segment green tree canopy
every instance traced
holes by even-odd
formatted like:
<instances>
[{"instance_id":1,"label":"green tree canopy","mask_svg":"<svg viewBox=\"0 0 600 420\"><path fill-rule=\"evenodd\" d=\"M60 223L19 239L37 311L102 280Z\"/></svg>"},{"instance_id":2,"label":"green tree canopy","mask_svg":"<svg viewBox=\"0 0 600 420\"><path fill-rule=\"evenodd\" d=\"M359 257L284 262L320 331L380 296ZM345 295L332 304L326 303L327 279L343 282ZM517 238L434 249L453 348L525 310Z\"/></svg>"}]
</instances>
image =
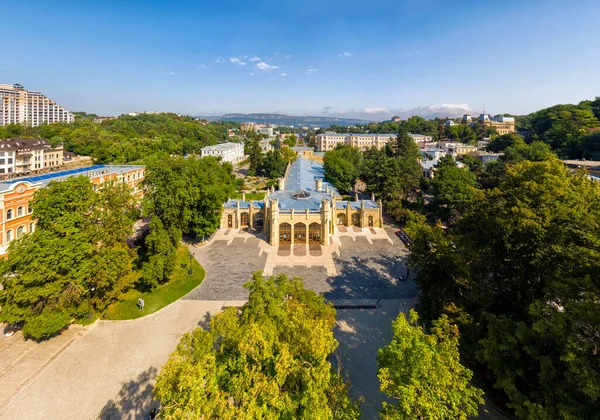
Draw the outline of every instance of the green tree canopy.
<instances>
[{"instance_id":1,"label":"green tree canopy","mask_svg":"<svg viewBox=\"0 0 600 420\"><path fill-rule=\"evenodd\" d=\"M47 187L37 191L33 201L33 219L37 219L36 231L13 241L9 247L7 259L0 265L4 289L0 295L0 320L9 323L24 321L24 335L35 338L46 338L58 332L68 325L73 318L81 317L93 309L102 310L118 296L129 284L124 284L124 276L131 271L133 256L125 241L132 232L133 221L127 216L134 201L126 185L105 183L99 192L95 192L89 179L85 177L75 177L63 181L50 183Z\"/></svg>"},{"instance_id":2,"label":"green tree canopy","mask_svg":"<svg viewBox=\"0 0 600 420\"><path fill-rule=\"evenodd\" d=\"M167 156L158 156L147 159L144 183L146 189L143 201L144 211L148 216L157 216L161 221L165 229L169 232L179 231L185 235L194 235L199 236L211 234L219 227L222 205L235 191L234 177L230 170L231 166L222 165L215 159L211 157L199 159L185 159L181 157L172 158Z\"/></svg>"},{"instance_id":3,"label":"green tree canopy","mask_svg":"<svg viewBox=\"0 0 600 420\"><path fill-rule=\"evenodd\" d=\"M259 418L358 419L358 406L348 398L346 382L335 372L327 359L337 346L332 330L335 323L335 309L314 292L305 289L300 279L289 280L284 274L264 280L261 271L254 273L253 280L244 286L250 291L249 301L239 310L231 307L211 319L210 330L197 329L193 332L185 335L158 376L155 392L162 405L161 416L168 419L179 418L255 419Z\"/></svg>"},{"instance_id":4,"label":"green tree canopy","mask_svg":"<svg viewBox=\"0 0 600 420\"><path fill-rule=\"evenodd\" d=\"M411 262L419 267L417 280L421 287L425 312L430 320L446 312L461 327L461 348L463 355L489 385L504 392L510 408L521 418L534 419L571 418L594 418L600 396L600 360L597 355L600 344L598 337L600 289L600 186L582 175L571 173L560 160L551 155L539 162L525 161L517 164L497 163L505 168L498 176L497 184L471 203L457 223L446 230L421 224L414 232Z\"/></svg>"},{"instance_id":5,"label":"green tree canopy","mask_svg":"<svg viewBox=\"0 0 600 420\"><path fill-rule=\"evenodd\" d=\"M381 390L396 401L392 404L384 402L380 417L385 420L410 419L464 419L477 414L478 408L483 402L483 392L469 383L473 372L461 365L458 344L459 337L458 328L450 323L445 315L433 322L430 335L419 325L417 313L411 309L409 319L402 312L392 325L393 335L391 343L380 350L377 359L379 367L378 376L381 382Z\"/></svg>"}]
</instances>

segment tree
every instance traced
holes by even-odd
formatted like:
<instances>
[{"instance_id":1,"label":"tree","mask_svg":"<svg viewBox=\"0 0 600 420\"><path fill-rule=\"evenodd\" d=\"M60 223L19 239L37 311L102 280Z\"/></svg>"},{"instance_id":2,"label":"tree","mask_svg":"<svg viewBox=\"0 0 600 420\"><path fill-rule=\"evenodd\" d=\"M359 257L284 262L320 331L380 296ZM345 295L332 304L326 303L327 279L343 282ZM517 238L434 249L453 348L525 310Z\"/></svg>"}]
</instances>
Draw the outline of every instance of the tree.
<instances>
[{"instance_id":1,"label":"tree","mask_svg":"<svg viewBox=\"0 0 600 420\"><path fill-rule=\"evenodd\" d=\"M146 166L144 184L146 188L143 204L144 213L148 216L157 216L161 221L165 229L169 232L179 231L184 235L192 235L201 236L213 233L219 226L221 217L222 205L235 191L234 176L231 172L231 166L221 165L216 159L209 157L198 159L185 159L181 157L173 158L166 156L148 158Z\"/></svg>"},{"instance_id":2,"label":"tree","mask_svg":"<svg viewBox=\"0 0 600 420\"><path fill-rule=\"evenodd\" d=\"M140 281L142 287L146 289L151 289L159 284L168 281L169 277L175 268L175 263L177 248L180 238L180 232L176 231L170 234L164 227L162 223L158 217L153 216L149 224L150 232L145 239L145 251L147 259L142 266L142 275Z\"/></svg>"},{"instance_id":3,"label":"tree","mask_svg":"<svg viewBox=\"0 0 600 420\"><path fill-rule=\"evenodd\" d=\"M337 346L332 330L335 324L335 311L331 305L324 302L324 298L305 288L299 278L289 280L284 274L264 280L261 271L254 273L253 280L244 286L250 291L249 301L239 310L231 307L211 319L209 331L198 329L184 336L157 378L155 393L162 405L161 415L165 418L211 418L234 419L279 418L334 419L358 419L358 407L347 396L347 385L339 374L335 373L327 359Z\"/></svg>"},{"instance_id":4,"label":"tree","mask_svg":"<svg viewBox=\"0 0 600 420\"><path fill-rule=\"evenodd\" d=\"M490 152L499 152L504 151L508 147L513 146L517 146L526 145L522 137L516 134L512 134L507 134L498 136L488 143L486 150Z\"/></svg>"},{"instance_id":5,"label":"tree","mask_svg":"<svg viewBox=\"0 0 600 420\"><path fill-rule=\"evenodd\" d=\"M130 285L123 282L130 270L133 256L125 241L132 231L133 221L126 216L133 199L124 184L113 185L106 183L100 192L95 192L89 179L84 176L53 183L37 191L32 203L33 213L32 218L37 220L36 231L12 242L8 250L8 257L0 266L0 273L4 278L0 304L2 308L0 319L6 323L24 322L23 332L26 336L38 339L52 336L67 326L73 318L80 318L94 310L102 310Z\"/></svg>"},{"instance_id":6,"label":"tree","mask_svg":"<svg viewBox=\"0 0 600 420\"><path fill-rule=\"evenodd\" d=\"M290 149L283 149L275 149L267 152L262 164L261 173L262 175L271 178L279 178L284 176L288 163L288 162L284 157L285 151ZM290 150L294 155L296 154Z\"/></svg>"},{"instance_id":7,"label":"tree","mask_svg":"<svg viewBox=\"0 0 600 420\"><path fill-rule=\"evenodd\" d=\"M324 163L325 177L336 186L339 191L346 192L350 191L356 180L358 175L357 172L357 168L355 167L348 161L339 156L334 155L330 156L325 155Z\"/></svg>"},{"instance_id":8,"label":"tree","mask_svg":"<svg viewBox=\"0 0 600 420\"><path fill-rule=\"evenodd\" d=\"M249 176L254 176L259 174L263 163L263 157L262 150L259 144L258 140L253 140L248 143L247 148L246 154L248 155L250 163L248 173Z\"/></svg>"},{"instance_id":9,"label":"tree","mask_svg":"<svg viewBox=\"0 0 600 420\"><path fill-rule=\"evenodd\" d=\"M358 177L358 172L362 158L360 151L349 146L339 145L336 149L326 152L324 159L324 164L325 176L341 191L350 191Z\"/></svg>"},{"instance_id":10,"label":"tree","mask_svg":"<svg viewBox=\"0 0 600 420\"><path fill-rule=\"evenodd\" d=\"M391 343L380 350L377 359L379 367L378 376L381 383L381 390L396 401L396 405L384 402L381 419L466 419L477 414L478 408L483 402L483 392L470 384L472 372L460 364L460 358L458 348L458 328L450 323L447 317L443 316L432 323L431 333L427 334L418 323L417 313L411 309L409 319L402 312L392 325L393 335Z\"/></svg>"},{"instance_id":11,"label":"tree","mask_svg":"<svg viewBox=\"0 0 600 420\"><path fill-rule=\"evenodd\" d=\"M451 156L448 156L448 162L440 161L436 175L431 184L434 197L433 204L439 214L443 219L447 219L451 215L456 212L460 213L466 209L478 195L476 177L473 173L466 169L458 168Z\"/></svg>"}]
</instances>

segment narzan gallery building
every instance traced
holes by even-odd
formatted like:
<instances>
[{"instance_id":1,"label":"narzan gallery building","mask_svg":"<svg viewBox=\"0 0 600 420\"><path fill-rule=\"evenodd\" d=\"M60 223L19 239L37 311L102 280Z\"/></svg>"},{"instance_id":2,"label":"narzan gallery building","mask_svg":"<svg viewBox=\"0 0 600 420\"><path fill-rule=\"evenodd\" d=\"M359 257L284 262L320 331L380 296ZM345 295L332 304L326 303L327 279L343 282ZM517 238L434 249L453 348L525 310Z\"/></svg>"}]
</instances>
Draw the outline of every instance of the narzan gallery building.
<instances>
[{"instance_id":1,"label":"narzan gallery building","mask_svg":"<svg viewBox=\"0 0 600 420\"><path fill-rule=\"evenodd\" d=\"M335 187L323 180L324 174L323 165L301 155L288 166L285 177L279 180L279 189L275 192L272 188L262 201L230 200L224 205L220 229L263 228L270 245L289 244L318 244L327 245L331 243L330 237L336 234L338 226L369 228L382 228L381 204L371 200L344 201Z\"/></svg>"}]
</instances>

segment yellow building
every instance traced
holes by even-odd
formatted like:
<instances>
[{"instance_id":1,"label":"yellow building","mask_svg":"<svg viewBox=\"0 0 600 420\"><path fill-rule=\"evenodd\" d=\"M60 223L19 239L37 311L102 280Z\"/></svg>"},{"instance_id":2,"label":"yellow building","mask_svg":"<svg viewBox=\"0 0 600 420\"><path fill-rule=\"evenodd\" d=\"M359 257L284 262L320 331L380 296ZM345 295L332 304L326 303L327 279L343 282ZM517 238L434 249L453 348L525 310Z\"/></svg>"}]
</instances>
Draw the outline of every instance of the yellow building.
<instances>
[{"instance_id":1,"label":"yellow building","mask_svg":"<svg viewBox=\"0 0 600 420\"><path fill-rule=\"evenodd\" d=\"M279 180L279 190L272 189L262 201L230 200L224 204L220 229L263 228L268 241L271 245L302 243L327 245L331 243L331 237L336 234L338 226L355 226L363 228L373 227L382 228L382 205L372 200L359 200L357 196L353 201L343 201L337 189L323 179L323 165L301 155L287 168L286 177Z\"/></svg>"},{"instance_id":2,"label":"yellow building","mask_svg":"<svg viewBox=\"0 0 600 420\"><path fill-rule=\"evenodd\" d=\"M27 233L33 232L35 228L35 220L31 219L32 210L30 203L33 198L35 191L48 185L49 182L63 180L73 176L83 175L88 176L94 185L94 189L101 188L102 184L109 181L126 183L131 189L136 198L141 199L143 192L141 183L144 177L144 166L136 165L110 166L96 165L95 166L66 171L56 172L44 175L9 179L0 182L0 255L4 255L11 241L22 236Z\"/></svg>"}]
</instances>

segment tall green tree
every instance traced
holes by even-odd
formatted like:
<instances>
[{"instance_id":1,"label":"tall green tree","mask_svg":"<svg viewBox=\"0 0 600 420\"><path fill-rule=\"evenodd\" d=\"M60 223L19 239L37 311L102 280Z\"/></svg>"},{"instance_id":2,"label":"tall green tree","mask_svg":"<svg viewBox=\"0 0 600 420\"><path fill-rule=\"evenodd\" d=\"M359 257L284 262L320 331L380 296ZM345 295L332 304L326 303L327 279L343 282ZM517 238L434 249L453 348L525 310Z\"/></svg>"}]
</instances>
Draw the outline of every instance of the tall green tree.
<instances>
[{"instance_id":1,"label":"tall green tree","mask_svg":"<svg viewBox=\"0 0 600 420\"><path fill-rule=\"evenodd\" d=\"M597 355L600 344L598 337L600 289L600 186L582 175L570 173L561 161L551 155L539 162L525 161L515 164L499 162L504 168L495 185L470 205L456 224L447 229L423 225L415 230L411 261L419 267L417 278L422 290L425 313L430 320L446 313L461 329L461 349L463 356L477 370L480 379L504 393L508 406L520 419L593 418L597 412L600 395L600 362Z\"/></svg>"},{"instance_id":2,"label":"tall green tree","mask_svg":"<svg viewBox=\"0 0 600 420\"><path fill-rule=\"evenodd\" d=\"M166 156L148 158L146 166L144 184L146 188L143 204L144 211L147 216L157 216L161 221L165 229L169 232L179 231L184 235L194 235L199 236L211 234L219 227L222 205L235 191L234 175L230 172L231 168L221 164L215 159L211 157L199 159L186 159L179 157L173 158Z\"/></svg>"},{"instance_id":3,"label":"tall green tree","mask_svg":"<svg viewBox=\"0 0 600 420\"><path fill-rule=\"evenodd\" d=\"M256 272L252 281L244 285L250 292L249 300L240 310L231 307L211 319L210 330L197 329L193 332L185 335L157 378L155 393L162 405L161 416L168 419L181 418L255 419L262 418L342 419L358 419L358 406L347 396L347 385L338 373L334 372L328 358L338 345L332 330L335 323L335 309L314 292L305 289L300 279L289 280L284 274L263 280L262 272Z\"/></svg>"},{"instance_id":4,"label":"tall green tree","mask_svg":"<svg viewBox=\"0 0 600 420\"><path fill-rule=\"evenodd\" d=\"M0 295L0 320L7 323L24 322L23 331L25 335L36 339L49 337L65 328L73 318L79 318L94 310L102 310L130 285L124 283L124 279L131 269L133 254L125 243L132 230L133 222L127 215L133 200L125 184L105 184L100 192L95 192L89 179L83 176L53 183L37 191L33 201L33 219L37 220L36 231L12 242L9 247L7 259L0 264L0 273L3 277L3 290Z\"/></svg>"},{"instance_id":5,"label":"tall green tree","mask_svg":"<svg viewBox=\"0 0 600 420\"><path fill-rule=\"evenodd\" d=\"M263 162L263 155L258 140L253 140L248 143L246 153L249 158L249 166L248 175L253 176L259 175Z\"/></svg>"},{"instance_id":6,"label":"tall green tree","mask_svg":"<svg viewBox=\"0 0 600 420\"><path fill-rule=\"evenodd\" d=\"M410 419L466 419L477 414L478 408L483 402L483 392L471 384L472 372L461 364L458 348L459 329L450 323L447 317L443 316L432 323L431 333L427 334L423 327L419 325L417 313L411 309L408 319L402 312L392 325L393 335L391 343L380 350L377 359L379 367L378 376L381 383L381 390L395 401L391 403L384 402L380 417L385 420Z\"/></svg>"},{"instance_id":7,"label":"tall green tree","mask_svg":"<svg viewBox=\"0 0 600 420\"><path fill-rule=\"evenodd\" d=\"M476 176L466 168L459 168L450 155L447 163L440 161L439 168L434 178L431 183L434 199L433 204L439 216L446 220L452 215L463 212L479 195L478 193Z\"/></svg>"},{"instance_id":8,"label":"tall green tree","mask_svg":"<svg viewBox=\"0 0 600 420\"><path fill-rule=\"evenodd\" d=\"M175 264L177 248L180 238L180 232L176 231L172 232L167 231L160 220L157 216L153 216L149 224L150 232L145 238L145 251L147 259L142 266L142 274L139 285L146 289L151 289L159 284L168 281L169 277L175 268Z\"/></svg>"}]
</instances>

